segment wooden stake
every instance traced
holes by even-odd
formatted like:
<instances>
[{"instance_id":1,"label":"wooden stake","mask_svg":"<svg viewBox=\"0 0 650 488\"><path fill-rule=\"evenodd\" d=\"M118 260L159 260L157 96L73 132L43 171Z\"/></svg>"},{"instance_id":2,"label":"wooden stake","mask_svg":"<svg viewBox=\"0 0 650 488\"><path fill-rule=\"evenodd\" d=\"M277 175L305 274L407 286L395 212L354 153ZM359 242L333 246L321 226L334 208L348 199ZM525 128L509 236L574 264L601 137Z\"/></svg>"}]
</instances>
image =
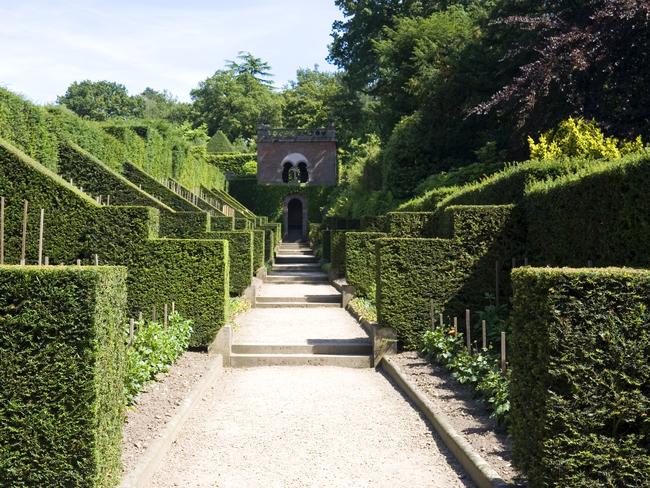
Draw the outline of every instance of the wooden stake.
<instances>
[{"instance_id":1,"label":"wooden stake","mask_svg":"<svg viewBox=\"0 0 650 488\"><path fill-rule=\"evenodd\" d=\"M23 220L22 231L22 236L21 257L20 264L25 266L26 262L26 249L27 233L28 211L28 201L25 199L24 204Z\"/></svg>"},{"instance_id":2,"label":"wooden stake","mask_svg":"<svg viewBox=\"0 0 650 488\"><path fill-rule=\"evenodd\" d=\"M166 302L164 305L164 326L167 327L168 323L168 305Z\"/></svg>"},{"instance_id":3,"label":"wooden stake","mask_svg":"<svg viewBox=\"0 0 650 488\"><path fill-rule=\"evenodd\" d=\"M139 312L139 317L138 319L141 323L143 320L143 312Z\"/></svg>"},{"instance_id":4,"label":"wooden stake","mask_svg":"<svg viewBox=\"0 0 650 488\"><path fill-rule=\"evenodd\" d=\"M0 201L0 265L4 263L4 239L5 207L5 198L1 196Z\"/></svg>"},{"instance_id":5,"label":"wooden stake","mask_svg":"<svg viewBox=\"0 0 650 488\"><path fill-rule=\"evenodd\" d=\"M99 266L99 259L98 254L94 254L94 260L95 266Z\"/></svg>"},{"instance_id":6,"label":"wooden stake","mask_svg":"<svg viewBox=\"0 0 650 488\"><path fill-rule=\"evenodd\" d=\"M49 256L45 256L44 259L44 264L45 266L49 266Z\"/></svg>"},{"instance_id":7,"label":"wooden stake","mask_svg":"<svg viewBox=\"0 0 650 488\"><path fill-rule=\"evenodd\" d=\"M505 374L506 368L506 334L505 332L501 332L501 369Z\"/></svg>"},{"instance_id":8,"label":"wooden stake","mask_svg":"<svg viewBox=\"0 0 650 488\"><path fill-rule=\"evenodd\" d=\"M441 328L445 327L444 326L444 318L443 313L440 313L439 316L439 323Z\"/></svg>"},{"instance_id":9,"label":"wooden stake","mask_svg":"<svg viewBox=\"0 0 650 488\"><path fill-rule=\"evenodd\" d=\"M110 204L110 195L107 195L106 204L108 207Z\"/></svg>"},{"instance_id":10,"label":"wooden stake","mask_svg":"<svg viewBox=\"0 0 650 488\"><path fill-rule=\"evenodd\" d=\"M434 301L432 298L430 301L430 312L431 326L432 330L435 329L435 316Z\"/></svg>"},{"instance_id":11,"label":"wooden stake","mask_svg":"<svg viewBox=\"0 0 650 488\"><path fill-rule=\"evenodd\" d=\"M132 317L129 321L129 346L132 346L134 341L135 329L135 321Z\"/></svg>"},{"instance_id":12,"label":"wooden stake","mask_svg":"<svg viewBox=\"0 0 650 488\"><path fill-rule=\"evenodd\" d=\"M39 233L38 254L38 265L42 267L43 257L43 248L44 226L44 209L40 209Z\"/></svg>"},{"instance_id":13,"label":"wooden stake","mask_svg":"<svg viewBox=\"0 0 650 488\"><path fill-rule=\"evenodd\" d=\"M454 336L457 337L458 333L458 318L456 317L455 316L453 320Z\"/></svg>"},{"instance_id":14,"label":"wooden stake","mask_svg":"<svg viewBox=\"0 0 650 488\"><path fill-rule=\"evenodd\" d=\"M154 323L157 319L157 314L156 305L154 304L152 308L152 320Z\"/></svg>"},{"instance_id":15,"label":"wooden stake","mask_svg":"<svg viewBox=\"0 0 650 488\"><path fill-rule=\"evenodd\" d=\"M495 266L495 303L497 307L499 304L499 263L500 262L496 261Z\"/></svg>"},{"instance_id":16,"label":"wooden stake","mask_svg":"<svg viewBox=\"0 0 650 488\"><path fill-rule=\"evenodd\" d=\"M172 301L171 306L171 314L174 314L175 312L175 302Z\"/></svg>"},{"instance_id":17,"label":"wooden stake","mask_svg":"<svg viewBox=\"0 0 650 488\"><path fill-rule=\"evenodd\" d=\"M482 349L485 350L487 349L487 327L486 320L482 320Z\"/></svg>"},{"instance_id":18,"label":"wooden stake","mask_svg":"<svg viewBox=\"0 0 650 488\"><path fill-rule=\"evenodd\" d=\"M77 259L76 262L77 266L81 266L81 259Z\"/></svg>"},{"instance_id":19,"label":"wooden stake","mask_svg":"<svg viewBox=\"0 0 650 488\"><path fill-rule=\"evenodd\" d=\"M466 331L466 344L468 352L471 352L471 324L470 322L471 318L471 314L469 309L466 309L465 313Z\"/></svg>"}]
</instances>

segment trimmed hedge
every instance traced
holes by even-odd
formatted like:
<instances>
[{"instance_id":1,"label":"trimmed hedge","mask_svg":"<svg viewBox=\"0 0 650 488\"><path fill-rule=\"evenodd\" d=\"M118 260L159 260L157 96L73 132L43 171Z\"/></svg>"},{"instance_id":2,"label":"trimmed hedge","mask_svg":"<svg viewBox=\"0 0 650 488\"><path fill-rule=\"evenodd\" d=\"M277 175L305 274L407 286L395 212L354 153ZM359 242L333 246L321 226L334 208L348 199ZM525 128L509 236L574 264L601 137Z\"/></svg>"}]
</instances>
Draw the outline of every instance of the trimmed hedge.
<instances>
[{"instance_id":1,"label":"trimmed hedge","mask_svg":"<svg viewBox=\"0 0 650 488\"><path fill-rule=\"evenodd\" d=\"M246 163L257 161L257 153L226 153L215 151L215 154L208 154L206 159L208 163L213 165L225 174L242 175L246 174L246 173L243 167Z\"/></svg>"},{"instance_id":2,"label":"trimmed hedge","mask_svg":"<svg viewBox=\"0 0 650 488\"><path fill-rule=\"evenodd\" d=\"M346 234L349 231L343 230L334 230L329 232L330 238L330 261L333 269L336 270L343 275L345 274L346 246Z\"/></svg>"},{"instance_id":3,"label":"trimmed hedge","mask_svg":"<svg viewBox=\"0 0 650 488\"><path fill-rule=\"evenodd\" d=\"M298 187L287 185L259 185L255 177L248 178L234 178L229 180L229 193L244 206L257 215L265 216L272 220L282 220L283 204L286 197L293 194L303 195L307 200L308 210L308 218L310 222L321 222L322 214L328 203L328 197L333 188L318 187L314 186Z\"/></svg>"},{"instance_id":4,"label":"trimmed hedge","mask_svg":"<svg viewBox=\"0 0 650 488\"><path fill-rule=\"evenodd\" d=\"M321 257L324 262L331 262L331 237L332 231L324 229L325 230L321 230L322 242L322 255Z\"/></svg>"},{"instance_id":5,"label":"trimmed hedge","mask_svg":"<svg viewBox=\"0 0 650 488\"><path fill-rule=\"evenodd\" d=\"M369 296L376 290L376 239L388 236L384 233L374 232L350 232L346 234L345 243L346 278L349 284L355 286L360 295Z\"/></svg>"},{"instance_id":6,"label":"trimmed hedge","mask_svg":"<svg viewBox=\"0 0 650 488\"><path fill-rule=\"evenodd\" d=\"M398 237L431 237L435 235L435 214L430 212L391 212L387 214L388 226L388 232L391 236Z\"/></svg>"},{"instance_id":7,"label":"trimmed hedge","mask_svg":"<svg viewBox=\"0 0 650 488\"><path fill-rule=\"evenodd\" d=\"M0 479L3 486L61 486L112 487L119 483L121 476L121 445L125 402L123 385L125 350L123 333L126 320L126 269L114 267L31 267L1 266L0 271L0 387Z\"/></svg>"},{"instance_id":8,"label":"trimmed hedge","mask_svg":"<svg viewBox=\"0 0 650 488\"><path fill-rule=\"evenodd\" d=\"M265 266L266 261L265 250L265 239L266 241L265 231L261 229L257 230L253 230L254 238L254 246L253 269L254 273L259 269Z\"/></svg>"},{"instance_id":9,"label":"trimmed hedge","mask_svg":"<svg viewBox=\"0 0 650 488\"><path fill-rule=\"evenodd\" d=\"M528 185L525 197L525 207L528 224L528 239L533 261L542 264L584 266L591 260L596 266L619 265L646 267L650 265L650 253L648 247L650 236L650 150L612 162L606 162L573 175L560 178L552 182L541 182Z\"/></svg>"},{"instance_id":10,"label":"trimmed hedge","mask_svg":"<svg viewBox=\"0 0 650 488\"><path fill-rule=\"evenodd\" d=\"M545 269L524 268L513 271L514 307L511 319L513 329L509 357L513 372L510 393L514 459L527 475L531 488L554 486L578 487L615 486L635 487L650 486L650 421L648 415L650 408L650 315L650 272L630 269Z\"/></svg>"},{"instance_id":11,"label":"trimmed hedge","mask_svg":"<svg viewBox=\"0 0 650 488\"><path fill-rule=\"evenodd\" d=\"M226 321L225 302L217 297L227 293L228 248L226 242L214 240L192 241L197 248L195 258L180 261L178 255L185 253L183 241L157 240L159 226L159 210L149 207L101 206L61 178L0 139L0 196L6 196L6 263L18 263L20 256L22 205L23 198L29 200L30 205L27 247L27 263L34 263L37 257L39 208L45 209L44 255L49 256L51 264L62 263L72 264L79 258L85 263L92 263L92 256L97 252L101 264L125 265L129 268L128 279L129 292L128 299L130 316L136 316L140 311L148 313L153 305L161 307L164 303L174 301L179 304L179 311L195 322L195 332L205 330L215 332ZM198 288L195 268L204 266L214 279L201 282ZM192 346L206 346L210 342L204 342L207 334L192 338ZM151 261L149 247L153 242L161 251L157 254L159 261ZM191 301L195 297L203 293L212 300ZM157 268L178 270L167 275L157 272Z\"/></svg>"},{"instance_id":12,"label":"trimmed hedge","mask_svg":"<svg viewBox=\"0 0 650 488\"><path fill-rule=\"evenodd\" d=\"M382 215L380 216L368 216L362 217L360 224L360 229L365 232L387 232L388 228L388 215Z\"/></svg>"},{"instance_id":13,"label":"trimmed hedge","mask_svg":"<svg viewBox=\"0 0 650 488\"><path fill-rule=\"evenodd\" d=\"M230 269L229 276L230 287L229 288L231 297L239 295L251 284L254 271L254 235L253 231L240 231L236 230L231 232L223 231L210 232L209 237L216 239L221 239L226 240L229 244Z\"/></svg>"},{"instance_id":14,"label":"trimmed hedge","mask_svg":"<svg viewBox=\"0 0 650 488\"><path fill-rule=\"evenodd\" d=\"M254 228L254 223L251 219L245 218L235 218L234 222L234 226L236 230L250 230Z\"/></svg>"},{"instance_id":15,"label":"trimmed hedge","mask_svg":"<svg viewBox=\"0 0 650 488\"><path fill-rule=\"evenodd\" d=\"M279 244L282 240L281 224L277 223L267 223L265 224L258 224L256 228L265 230L266 234L265 245L265 253L266 261L270 262L274 259L277 248Z\"/></svg>"},{"instance_id":16,"label":"trimmed hedge","mask_svg":"<svg viewBox=\"0 0 650 488\"><path fill-rule=\"evenodd\" d=\"M216 231L228 231L235 230L235 219L232 217L211 216L210 222L211 224L211 230Z\"/></svg>"},{"instance_id":17,"label":"trimmed hedge","mask_svg":"<svg viewBox=\"0 0 650 488\"><path fill-rule=\"evenodd\" d=\"M445 218L451 235L449 239L397 238L382 238L377 240L377 304L380 323L395 329L402 344L409 348L417 347L422 333L430 326L430 300L433 299L435 309L451 316L463 316L465 309L480 310L490 303L485 294L494 296L496 279L495 272L496 262L500 263L500 297L509 287L509 267L512 257L521 255L521 244L518 239L522 232L519 215L514 206L459 206L446 209Z\"/></svg>"}]
</instances>

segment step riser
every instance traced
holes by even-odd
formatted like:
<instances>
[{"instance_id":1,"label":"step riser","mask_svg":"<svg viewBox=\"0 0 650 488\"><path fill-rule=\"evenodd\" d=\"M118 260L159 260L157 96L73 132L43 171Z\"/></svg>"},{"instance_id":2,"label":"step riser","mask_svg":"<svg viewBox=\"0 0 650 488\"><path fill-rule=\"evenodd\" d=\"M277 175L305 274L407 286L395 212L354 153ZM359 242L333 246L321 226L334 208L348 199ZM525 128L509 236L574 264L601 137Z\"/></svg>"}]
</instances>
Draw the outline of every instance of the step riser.
<instances>
[{"instance_id":1,"label":"step riser","mask_svg":"<svg viewBox=\"0 0 650 488\"><path fill-rule=\"evenodd\" d=\"M318 259L310 257L294 256L276 256L275 260L275 264L318 264Z\"/></svg>"},{"instance_id":2,"label":"step riser","mask_svg":"<svg viewBox=\"0 0 650 488\"><path fill-rule=\"evenodd\" d=\"M279 254L287 256L304 256L315 257L315 256L312 251L289 250L281 250Z\"/></svg>"},{"instance_id":3,"label":"step riser","mask_svg":"<svg viewBox=\"0 0 650 488\"><path fill-rule=\"evenodd\" d=\"M283 296L281 297L259 296L256 297L256 303L274 303L281 302L304 303L341 303L341 295L314 295L307 297L302 296L298 297L287 297Z\"/></svg>"},{"instance_id":4,"label":"step riser","mask_svg":"<svg viewBox=\"0 0 650 488\"><path fill-rule=\"evenodd\" d=\"M321 283L324 284L328 283L327 279L320 278L316 278L290 277L283 277L267 276L264 283L275 284L317 284Z\"/></svg>"},{"instance_id":5,"label":"step riser","mask_svg":"<svg viewBox=\"0 0 650 488\"><path fill-rule=\"evenodd\" d=\"M305 263L303 264L298 263L294 264L276 264L272 266L271 271L315 271L317 272L321 270L321 267L319 263Z\"/></svg>"},{"instance_id":6,"label":"step riser","mask_svg":"<svg viewBox=\"0 0 650 488\"><path fill-rule=\"evenodd\" d=\"M332 366L352 368L372 368L370 356L348 356L314 355L248 355L244 356L234 354L230 356L231 367L236 368L256 367L265 366Z\"/></svg>"},{"instance_id":7,"label":"step riser","mask_svg":"<svg viewBox=\"0 0 650 488\"><path fill-rule=\"evenodd\" d=\"M284 302L255 302L255 308L341 308L341 303L312 303L314 302L306 303Z\"/></svg>"},{"instance_id":8,"label":"step riser","mask_svg":"<svg viewBox=\"0 0 650 488\"><path fill-rule=\"evenodd\" d=\"M369 344L352 344L346 345L342 344L288 345L258 344L233 344L231 350L233 354L264 355L293 354L330 355L370 356L372 352L371 348Z\"/></svg>"}]
</instances>

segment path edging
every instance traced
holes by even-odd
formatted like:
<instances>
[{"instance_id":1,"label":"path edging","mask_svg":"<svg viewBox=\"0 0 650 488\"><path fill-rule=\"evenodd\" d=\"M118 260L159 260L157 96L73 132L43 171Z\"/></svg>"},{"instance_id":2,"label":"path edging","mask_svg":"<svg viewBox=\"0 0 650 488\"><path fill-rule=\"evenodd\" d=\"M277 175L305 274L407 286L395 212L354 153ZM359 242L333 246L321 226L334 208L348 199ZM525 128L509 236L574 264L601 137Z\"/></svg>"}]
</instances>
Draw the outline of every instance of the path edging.
<instances>
[{"instance_id":1,"label":"path edging","mask_svg":"<svg viewBox=\"0 0 650 488\"><path fill-rule=\"evenodd\" d=\"M431 423L447 447L453 454L479 488L505 488L509 486L499 475L494 468L477 453L474 449L450 424L444 415L435 411L429 400L401 373L399 369L389 357L384 356L381 361L380 367L416 405L419 409Z\"/></svg>"},{"instance_id":2,"label":"path edging","mask_svg":"<svg viewBox=\"0 0 650 488\"><path fill-rule=\"evenodd\" d=\"M223 372L223 356L216 354L211 359L209 368L202 377L193 387L189 394L182 402L179 408L174 415L167 423L159 437L152 442L142 455L134 468L124 476L118 488L145 488L150 486L150 480L159 466L168 450L176 438L180 429L196 404L205 393L216 376L220 376Z\"/></svg>"}]
</instances>

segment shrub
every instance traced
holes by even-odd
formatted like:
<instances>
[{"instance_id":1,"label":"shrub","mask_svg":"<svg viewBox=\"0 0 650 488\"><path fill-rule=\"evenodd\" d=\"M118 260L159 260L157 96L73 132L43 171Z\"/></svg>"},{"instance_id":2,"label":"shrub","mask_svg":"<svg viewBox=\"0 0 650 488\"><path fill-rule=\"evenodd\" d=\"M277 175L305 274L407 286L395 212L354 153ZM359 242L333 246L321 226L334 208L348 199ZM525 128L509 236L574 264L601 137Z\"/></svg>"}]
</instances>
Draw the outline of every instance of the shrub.
<instances>
[{"instance_id":1,"label":"shrub","mask_svg":"<svg viewBox=\"0 0 650 488\"><path fill-rule=\"evenodd\" d=\"M158 321L147 321L141 320L135 323L135 336L133 342L127 350L126 359L125 394L128 402L132 403L135 397L142 389L145 384L154 379L156 375L162 372L167 372L169 368L187 349L192 331L192 321L183 318L177 313L171 313L168 318L167 326ZM125 330L127 339L129 338L129 331Z\"/></svg>"},{"instance_id":2,"label":"shrub","mask_svg":"<svg viewBox=\"0 0 650 488\"><path fill-rule=\"evenodd\" d=\"M428 212L391 212L387 214L388 220L388 232L391 236L398 237L430 237L435 235L435 214Z\"/></svg>"},{"instance_id":3,"label":"shrub","mask_svg":"<svg viewBox=\"0 0 650 488\"><path fill-rule=\"evenodd\" d=\"M250 167L250 163L256 163L257 157L257 153L234 153L232 149L231 151L222 152L218 154L214 154L215 150L210 152L212 153L207 155L207 161L225 174L240 176L247 174L246 165Z\"/></svg>"},{"instance_id":4,"label":"shrub","mask_svg":"<svg viewBox=\"0 0 650 488\"><path fill-rule=\"evenodd\" d=\"M122 331L126 318L126 269L113 267L32 267L2 266L0 270L0 446L0 478L3 486L64 486L109 487L116 485L121 477L121 445L124 414L124 345Z\"/></svg>"},{"instance_id":5,"label":"shrub","mask_svg":"<svg viewBox=\"0 0 650 488\"><path fill-rule=\"evenodd\" d=\"M207 145L207 151L210 153L231 153L235 151L231 143L226 136L222 131L218 130L211 138Z\"/></svg>"},{"instance_id":6,"label":"shrub","mask_svg":"<svg viewBox=\"0 0 650 488\"><path fill-rule=\"evenodd\" d=\"M244 231L237 230L228 232L224 231L211 232L210 237L214 239L221 239L226 240L229 244L229 254L230 262L229 266L230 286L230 295L239 295L251 284L254 271L254 262L255 257L254 250L254 235L253 231Z\"/></svg>"},{"instance_id":7,"label":"shrub","mask_svg":"<svg viewBox=\"0 0 650 488\"><path fill-rule=\"evenodd\" d=\"M332 268L343 275L345 274L346 242L346 234L349 232L345 230L334 230L330 232L330 259Z\"/></svg>"},{"instance_id":8,"label":"shrub","mask_svg":"<svg viewBox=\"0 0 650 488\"><path fill-rule=\"evenodd\" d=\"M589 487L596 486L646 486L650 485L649 427L648 412L650 408L650 370L648 363L650 348L650 271L611 268L597 269L549 269L520 268L513 272L514 296L512 318L513 330L509 357L513 372L511 386L513 449L514 460L526 472L532 488L551 486Z\"/></svg>"},{"instance_id":9,"label":"shrub","mask_svg":"<svg viewBox=\"0 0 650 488\"><path fill-rule=\"evenodd\" d=\"M609 160L618 159L622 156L643 149L643 143L640 137L633 141L622 141L612 137L606 137L596 122L586 120L582 118L575 119L571 117L560 123L558 127L541 135L536 143L532 137L528 137L531 159L550 160L565 157L577 157L591 159L605 159Z\"/></svg>"},{"instance_id":10,"label":"shrub","mask_svg":"<svg viewBox=\"0 0 650 488\"><path fill-rule=\"evenodd\" d=\"M265 252L265 242L266 238L264 230L253 230L254 244L253 269L254 272L261 268L265 266L266 261Z\"/></svg>"},{"instance_id":11,"label":"shrub","mask_svg":"<svg viewBox=\"0 0 650 488\"><path fill-rule=\"evenodd\" d=\"M350 232L346 234L345 243L345 261L346 277L347 281L357 289L358 294L369 298L376 288L376 239L387 236L385 233L372 232Z\"/></svg>"}]
</instances>

